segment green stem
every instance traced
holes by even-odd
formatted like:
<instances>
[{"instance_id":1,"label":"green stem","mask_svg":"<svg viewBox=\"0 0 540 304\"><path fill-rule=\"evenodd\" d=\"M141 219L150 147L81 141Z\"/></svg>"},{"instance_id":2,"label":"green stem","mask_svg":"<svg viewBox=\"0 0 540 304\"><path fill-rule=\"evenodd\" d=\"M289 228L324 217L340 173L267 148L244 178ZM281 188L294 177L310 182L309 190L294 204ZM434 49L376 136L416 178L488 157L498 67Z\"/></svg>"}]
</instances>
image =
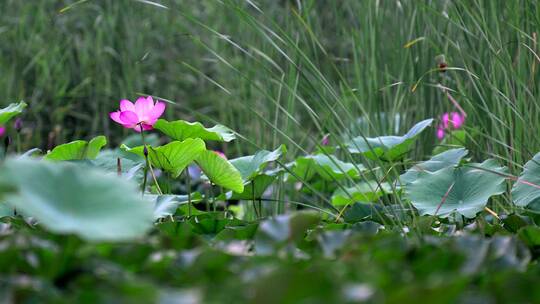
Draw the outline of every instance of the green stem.
<instances>
[{"instance_id":1,"label":"green stem","mask_svg":"<svg viewBox=\"0 0 540 304\"><path fill-rule=\"evenodd\" d=\"M141 191L142 196L144 196L144 192L146 187L148 171L149 167L148 152L145 141L144 131L141 124L139 124L139 126L141 129L141 135L143 146L143 152L145 159L145 165L143 179L143 183Z\"/></svg>"},{"instance_id":2,"label":"green stem","mask_svg":"<svg viewBox=\"0 0 540 304\"><path fill-rule=\"evenodd\" d=\"M186 174L187 193L188 197L188 217L191 217L192 215L192 210L191 191L191 180L189 172L190 171L186 168L185 172Z\"/></svg>"},{"instance_id":3,"label":"green stem","mask_svg":"<svg viewBox=\"0 0 540 304\"><path fill-rule=\"evenodd\" d=\"M144 155L146 164L144 173L143 184L143 189L142 191L144 196L144 189L146 188L147 180L147 174L149 170L151 174L155 184L158 194L163 194L153 170L148 158L148 154L149 152L145 142L144 131L141 124L138 125L141 127L141 136L142 138Z\"/></svg>"},{"instance_id":4,"label":"green stem","mask_svg":"<svg viewBox=\"0 0 540 304\"><path fill-rule=\"evenodd\" d=\"M213 212L216 212L217 210L216 204L216 200L214 191L213 187L213 183L210 182L210 192L212 199Z\"/></svg>"},{"instance_id":5,"label":"green stem","mask_svg":"<svg viewBox=\"0 0 540 304\"><path fill-rule=\"evenodd\" d=\"M259 211L258 211L256 206L255 191L255 187L253 179L251 182L252 196L252 203L257 219L259 219L260 218Z\"/></svg>"},{"instance_id":6,"label":"green stem","mask_svg":"<svg viewBox=\"0 0 540 304\"><path fill-rule=\"evenodd\" d=\"M20 154L21 152L21 140L19 132L17 132L17 153Z\"/></svg>"}]
</instances>

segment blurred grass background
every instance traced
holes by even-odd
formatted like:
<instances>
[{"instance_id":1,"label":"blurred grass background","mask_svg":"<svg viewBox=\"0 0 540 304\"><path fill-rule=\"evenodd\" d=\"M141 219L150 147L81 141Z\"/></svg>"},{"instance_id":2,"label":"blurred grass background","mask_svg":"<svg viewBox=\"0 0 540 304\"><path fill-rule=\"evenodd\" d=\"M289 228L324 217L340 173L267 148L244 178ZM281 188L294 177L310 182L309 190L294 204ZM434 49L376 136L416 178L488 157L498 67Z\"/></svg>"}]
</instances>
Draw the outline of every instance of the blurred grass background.
<instances>
[{"instance_id":1,"label":"blurred grass background","mask_svg":"<svg viewBox=\"0 0 540 304\"><path fill-rule=\"evenodd\" d=\"M445 87L468 113L465 129L471 134L467 144L475 158L498 157L514 171L540 149L540 140L536 134L540 126L538 66L540 62L536 31L540 28L540 5L534 0L508 1L397 1L233 0L213 1L184 0L140 1L136 0L40 1L2 0L0 20L0 87L5 93L0 105L23 99L31 105L25 117L28 146L48 147L51 140L58 143L105 133L116 144L128 133L110 121L107 113L115 109L121 98L135 99L138 94L150 94L175 102L167 111L167 118L198 119L208 124L219 122L239 132L251 145L236 144L228 148L232 154L252 152L257 147L270 149L281 143L287 144L292 155L309 151L329 132L332 144L360 135L386 135L405 132L417 121L456 110L441 87ZM433 128L418 145L411 157L418 160L430 152L436 142ZM444 55L450 69L443 73L437 70L437 55Z\"/></svg>"}]
</instances>

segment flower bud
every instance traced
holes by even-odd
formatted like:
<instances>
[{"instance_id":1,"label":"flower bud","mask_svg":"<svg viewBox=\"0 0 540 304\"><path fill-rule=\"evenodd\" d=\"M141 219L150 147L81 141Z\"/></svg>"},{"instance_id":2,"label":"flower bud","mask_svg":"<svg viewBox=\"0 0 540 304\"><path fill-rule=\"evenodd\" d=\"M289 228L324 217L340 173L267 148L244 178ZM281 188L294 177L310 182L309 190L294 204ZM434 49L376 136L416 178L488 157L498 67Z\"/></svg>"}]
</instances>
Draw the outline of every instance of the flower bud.
<instances>
[{"instance_id":1,"label":"flower bud","mask_svg":"<svg viewBox=\"0 0 540 304\"><path fill-rule=\"evenodd\" d=\"M321 145L326 146L329 144L329 134L328 134L324 135L324 136L321 141Z\"/></svg>"},{"instance_id":2,"label":"flower bud","mask_svg":"<svg viewBox=\"0 0 540 304\"><path fill-rule=\"evenodd\" d=\"M143 152L144 156L147 157L148 157L148 150L146 145L144 145Z\"/></svg>"},{"instance_id":3,"label":"flower bud","mask_svg":"<svg viewBox=\"0 0 540 304\"><path fill-rule=\"evenodd\" d=\"M21 118L17 118L14 123L14 128L17 133L18 133L22 130L23 126L23 122Z\"/></svg>"}]
</instances>

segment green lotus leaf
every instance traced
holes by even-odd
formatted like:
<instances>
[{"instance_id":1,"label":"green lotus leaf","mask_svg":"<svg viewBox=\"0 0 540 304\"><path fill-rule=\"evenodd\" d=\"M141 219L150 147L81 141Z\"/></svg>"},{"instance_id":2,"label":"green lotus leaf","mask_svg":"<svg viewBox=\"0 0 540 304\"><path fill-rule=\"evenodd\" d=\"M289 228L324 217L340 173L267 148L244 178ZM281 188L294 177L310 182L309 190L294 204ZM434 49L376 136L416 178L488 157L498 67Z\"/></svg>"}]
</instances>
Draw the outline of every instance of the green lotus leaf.
<instances>
[{"instance_id":1,"label":"green lotus leaf","mask_svg":"<svg viewBox=\"0 0 540 304\"><path fill-rule=\"evenodd\" d=\"M455 168L449 167L433 172L424 172L420 173L417 179L406 187L406 196L421 214L437 215L442 217L446 217L452 213L456 212L468 218L472 218L486 206L488 199L492 196L500 194L505 191L505 175L507 171L505 167L500 167L495 160L490 159L480 164L472 164L465 166Z\"/></svg>"},{"instance_id":2,"label":"green lotus leaf","mask_svg":"<svg viewBox=\"0 0 540 304\"><path fill-rule=\"evenodd\" d=\"M230 162L213 151L205 150L197 157L196 162L209 180L213 183L217 185L240 193L244 191L244 182L240 172Z\"/></svg>"},{"instance_id":3,"label":"green lotus leaf","mask_svg":"<svg viewBox=\"0 0 540 304\"><path fill-rule=\"evenodd\" d=\"M256 176L262 173L263 171L270 162L278 160L286 151L285 145L282 145L273 151L262 150L253 155L247 156L242 157L230 160L231 164L232 164L239 170L244 181L250 181Z\"/></svg>"},{"instance_id":4,"label":"green lotus leaf","mask_svg":"<svg viewBox=\"0 0 540 304\"><path fill-rule=\"evenodd\" d=\"M158 168L170 173L173 178L178 177L187 166L201 155L206 149L205 143L200 139L187 139L183 141L174 141L163 146L155 147L148 147L148 155L150 162L153 167ZM121 149L138 155L144 157L144 147L140 146L132 148L127 147L126 145L122 145Z\"/></svg>"},{"instance_id":5,"label":"green lotus leaf","mask_svg":"<svg viewBox=\"0 0 540 304\"><path fill-rule=\"evenodd\" d=\"M454 149L448 150L434 156L430 159L426 161L417 164L412 167L405 173L401 175L400 180L403 185L411 183L416 179L421 172L434 172L441 169L452 166L458 165L462 158L468 154L468 150L463 148Z\"/></svg>"},{"instance_id":6,"label":"green lotus leaf","mask_svg":"<svg viewBox=\"0 0 540 304\"><path fill-rule=\"evenodd\" d=\"M181 120L170 122L163 119L159 119L154 126L154 128L160 131L172 139L180 141L190 138L199 138L203 140L216 141L229 142L235 139L236 137L233 131L222 125L215 125L214 127L208 128L204 127L200 122L189 122Z\"/></svg>"},{"instance_id":7,"label":"green lotus leaf","mask_svg":"<svg viewBox=\"0 0 540 304\"><path fill-rule=\"evenodd\" d=\"M518 179L514 184L512 188L512 197L516 205L521 206L528 206L535 207L532 209L537 209L536 204L531 204L538 202L540 197L540 153L538 153L530 160L525 164L523 172L520 175Z\"/></svg>"},{"instance_id":8,"label":"green lotus leaf","mask_svg":"<svg viewBox=\"0 0 540 304\"><path fill-rule=\"evenodd\" d=\"M26 107L28 105L24 102L21 102L17 103L12 103L5 108L1 109L0 110L0 125L3 125L10 121L9 120L18 115L21 114Z\"/></svg>"},{"instance_id":9,"label":"green lotus leaf","mask_svg":"<svg viewBox=\"0 0 540 304\"><path fill-rule=\"evenodd\" d=\"M360 176L361 171L365 170L365 167L361 164L356 165L351 163L344 162L331 155L318 154L314 155L309 155L300 157L296 159L292 166L292 171L293 175L302 180L310 180L316 173L323 179L329 181L341 180L348 177L353 179L361 177Z\"/></svg>"},{"instance_id":10,"label":"green lotus leaf","mask_svg":"<svg viewBox=\"0 0 540 304\"><path fill-rule=\"evenodd\" d=\"M352 187L344 188L346 189L339 188L335 191L333 195L331 200L333 205L337 206L341 206L351 204L358 202L371 202L375 201L384 194L392 191L391 186L387 183L378 183L374 181L370 181L366 182L362 182Z\"/></svg>"},{"instance_id":11,"label":"green lotus leaf","mask_svg":"<svg viewBox=\"0 0 540 304\"><path fill-rule=\"evenodd\" d=\"M94 159L97 157L102 147L104 147L107 143L107 139L103 136L97 136L88 142L83 140L78 140L68 143L60 145L56 147L42 158L52 161L68 161L73 160Z\"/></svg>"},{"instance_id":12,"label":"green lotus leaf","mask_svg":"<svg viewBox=\"0 0 540 304\"><path fill-rule=\"evenodd\" d=\"M8 176L11 184L17 188L15 192L6 195L5 200L9 205L24 215L34 217L39 223L52 232L64 234L75 234L87 240L94 241L116 241L136 238L141 236L153 226L153 210L152 203L142 199L135 184L120 178L92 168L71 163L56 163L40 161L33 159L8 159L0 170L0 176Z\"/></svg>"},{"instance_id":13,"label":"green lotus leaf","mask_svg":"<svg viewBox=\"0 0 540 304\"><path fill-rule=\"evenodd\" d=\"M359 136L355 138L346 145L350 153L362 154L367 158L374 160L380 159L386 161L391 161L402 158L407 154L416 137L432 123L433 119L427 119L415 124L404 136L383 136L371 138Z\"/></svg>"}]
</instances>

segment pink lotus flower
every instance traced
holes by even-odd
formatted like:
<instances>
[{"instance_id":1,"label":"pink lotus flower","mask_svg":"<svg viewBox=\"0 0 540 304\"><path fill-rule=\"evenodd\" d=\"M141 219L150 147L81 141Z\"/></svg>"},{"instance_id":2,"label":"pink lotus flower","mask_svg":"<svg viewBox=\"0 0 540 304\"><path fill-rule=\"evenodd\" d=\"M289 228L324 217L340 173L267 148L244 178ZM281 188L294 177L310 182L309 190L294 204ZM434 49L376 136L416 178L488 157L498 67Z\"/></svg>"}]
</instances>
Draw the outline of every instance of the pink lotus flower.
<instances>
[{"instance_id":1,"label":"pink lotus flower","mask_svg":"<svg viewBox=\"0 0 540 304\"><path fill-rule=\"evenodd\" d=\"M441 118L442 123L442 127L445 129L447 129L449 125L449 122L450 118L449 113L444 113Z\"/></svg>"},{"instance_id":2,"label":"pink lotus flower","mask_svg":"<svg viewBox=\"0 0 540 304\"><path fill-rule=\"evenodd\" d=\"M441 117L441 123L438 127L436 133L437 138L441 141L444 137L446 132L444 131L451 128L456 129L460 129L463 125L465 120L465 116L459 113L455 112L449 112L451 113L445 112Z\"/></svg>"},{"instance_id":3,"label":"pink lotus flower","mask_svg":"<svg viewBox=\"0 0 540 304\"><path fill-rule=\"evenodd\" d=\"M152 130L154 125L159 117L162 115L166 107L165 103L157 101L154 105L154 101L151 96L145 97L139 97L134 104L130 101L125 99L120 101L120 110L109 114L111 119L120 124L126 128L131 128L138 132L145 130Z\"/></svg>"},{"instance_id":4,"label":"pink lotus flower","mask_svg":"<svg viewBox=\"0 0 540 304\"><path fill-rule=\"evenodd\" d=\"M5 134L6 130L5 127L1 126L0 127L0 137L1 137Z\"/></svg>"},{"instance_id":5,"label":"pink lotus flower","mask_svg":"<svg viewBox=\"0 0 540 304\"><path fill-rule=\"evenodd\" d=\"M445 133L444 129L442 125L439 125L436 132L436 135L439 140L442 140L444 138L445 134Z\"/></svg>"},{"instance_id":6,"label":"pink lotus flower","mask_svg":"<svg viewBox=\"0 0 540 304\"><path fill-rule=\"evenodd\" d=\"M452 112L452 117L451 121L453 125L454 129L458 129L463 125L464 121L464 116L456 112Z\"/></svg>"}]
</instances>

